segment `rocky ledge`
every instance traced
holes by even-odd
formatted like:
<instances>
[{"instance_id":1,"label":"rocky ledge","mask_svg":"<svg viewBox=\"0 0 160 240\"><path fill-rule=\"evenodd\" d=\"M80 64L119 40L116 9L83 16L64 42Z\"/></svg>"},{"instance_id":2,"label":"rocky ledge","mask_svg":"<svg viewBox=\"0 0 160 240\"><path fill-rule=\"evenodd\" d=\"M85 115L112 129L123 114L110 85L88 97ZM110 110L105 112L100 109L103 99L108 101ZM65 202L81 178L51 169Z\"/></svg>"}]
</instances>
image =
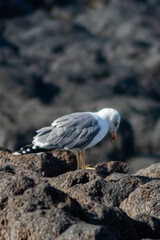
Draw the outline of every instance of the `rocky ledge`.
<instances>
[{"instance_id":1,"label":"rocky ledge","mask_svg":"<svg viewBox=\"0 0 160 240\"><path fill-rule=\"evenodd\" d=\"M35 155L13 156L9 150L1 148L0 155L0 239L9 239L13 240L18 239L42 239L73 240L77 239L86 240L90 239L105 240L123 240L154 239L160 239L160 164L155 164L146 169L143 169L133 175L127 174L128 166L126 163L118 162L102 163L96 166L95 170L87 169L76 170L76 158L72 153L63 151L48 152L40 155Z\"/></svg>"}]
</instances>

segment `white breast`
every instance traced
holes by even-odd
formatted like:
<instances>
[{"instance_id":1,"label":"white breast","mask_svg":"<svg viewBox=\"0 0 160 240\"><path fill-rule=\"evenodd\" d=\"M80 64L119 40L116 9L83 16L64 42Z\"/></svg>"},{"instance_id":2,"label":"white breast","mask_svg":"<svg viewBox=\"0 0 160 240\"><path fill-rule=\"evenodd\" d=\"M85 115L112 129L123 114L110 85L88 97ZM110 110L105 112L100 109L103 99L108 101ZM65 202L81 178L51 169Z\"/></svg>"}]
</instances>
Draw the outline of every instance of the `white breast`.
<instances>
[{"instance_id":1,"label":"white breast","mask_svg":"<svg viewBox=\"0 0 160 240\"><path fill-rule=\"evenodd\" d=\"M98 116L97 115L96 113L95 116L98 122L99 128L100 126L100 131L98 133L90 143L91 144L88 144L85 148L85 149L90 148L97 144L98 143L104 138L108 131L108 126L107 122L103 120Z\"/></svg>"}]
</instances>

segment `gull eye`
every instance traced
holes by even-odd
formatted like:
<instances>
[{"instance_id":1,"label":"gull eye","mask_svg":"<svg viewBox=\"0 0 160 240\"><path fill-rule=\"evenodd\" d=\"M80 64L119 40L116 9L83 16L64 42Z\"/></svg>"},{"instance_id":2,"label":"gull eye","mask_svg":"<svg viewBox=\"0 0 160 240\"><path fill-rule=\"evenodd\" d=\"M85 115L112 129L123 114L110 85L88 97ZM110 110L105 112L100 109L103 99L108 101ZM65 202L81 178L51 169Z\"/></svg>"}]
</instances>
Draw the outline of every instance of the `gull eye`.
<instances>
[{"instance_id":1,"label":"gull eye","mask_svg":"<svg viewBox=\"0 0 160 240\"><path fill-rule=\"evenodd\" d=\"M115 124L115 128L116 126L117 128L118 122L115 122L114 126Z\"/></svg>"}]
</instances>

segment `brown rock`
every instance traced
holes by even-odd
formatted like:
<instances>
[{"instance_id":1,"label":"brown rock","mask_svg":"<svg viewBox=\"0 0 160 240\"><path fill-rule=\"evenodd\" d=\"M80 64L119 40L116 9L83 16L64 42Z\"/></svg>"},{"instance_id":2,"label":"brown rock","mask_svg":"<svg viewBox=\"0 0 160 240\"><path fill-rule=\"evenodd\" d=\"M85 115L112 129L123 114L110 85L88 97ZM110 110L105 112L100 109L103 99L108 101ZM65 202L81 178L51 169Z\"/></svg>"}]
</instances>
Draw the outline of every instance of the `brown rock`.
<instances>
[{"instance_id":1,"label":"brown rock","mask_svg":"<svg viewBox=\"0 0 160 240\"><path fill-rule=\"evenodd\" d=\"M160 178L152 179L145 176L132 175L124 173L129 169L127 164L119 162L102 163L96 166L96 171L91 169L83 169L74 171L70 171L74 166L76 169L76 156L67 151L54 151L46 152L40 155L30 154L15 156L9 151L1 148L0 155L0 239L31 239L35 240L40 239L62 239L71 240L76 238L78 240L86 239L97 240L102 239L129 240L137 240L148 237L159 238L160 210Z\"/></svg>"},{"instance_id":2,"label":"brown rock","mask_svg":"<svg viewBox=\"0 0 160 240\"><path fill-rule=\"evenodd\" d=\"M31 170L35 172L40 174L41 176L50 177L57 176L68 171L72 171L76 169L77 167L77 162L76 157L72 152L68 151L61 150L57 150L45 152L39 155L35 154L14 155L10 152L6 150L1 149L0 154L0 163L1 167L5 169L6 171L16 173L23 173L26 171Z\"/></svg>"},{"instance_id":3,"label":"brown rock","mask_svg":"<svg viewBox=\"0 0 160 240\"><path fill-rule=\"evenodd\" d=\"M4 148L0 146L0 166L2 167L3 166L7 166L6 162L7 163L9 161L11 160L9 160L12 152L8 149Z\"/></svg>"},{"instance_id":4,"label":"brown rock","mask_svg":"<svg viewBox=\"0 0 160 240\"><path fill-rule=\"evenodd\" d=\"M100 189L101 189L100 185L101 185L100 179L103 179L93 170L83 169L78 171L70 172L66 173L57 177L50 179L48 179L51 185L62 191L69 194L72 198L76 199L81 205L86 205L91 204L94 199L96 202L96 197L97 195L97 200L98 202L101 196L99 195L101 191Z\"/></svg>"},{"instance_id":5,"label":"brown rock","mask_svg":"<svg viewBox=\"0 0 160 240\"><path fill-rule=\"evenodd\" d=\"M31 237L31 239L50 239L51 235L54 240L58 236L67 228L71 225L80 221L81 212L81 208L77 202L69 197L68 195L52 187L47 183L40 181L36 184L33 179L27 177L19 176L8 176L7 172L5 178L1 180L0 189L0 239L24 239L24 236Z\"/></svg>"},{"instance_id":6,"label":"brown rock","mask_svg":"<svg viewBox=\"0 0 160 240\"><path fill-rule=\"evenodd\" d=\"M127 163L119 161L111 161L106 163L102 162L104 163L99 163L95 166L95 170L98 172L104 173L106 176L114 172L122 173L126 173L128 171L129 167L129 165Z\"/></svg>"},{"instance_id":7,"label":"brown rock","mask_svg":"<svg viewBox=\"0 0 160 240\"><path fill-rule=\"evenodd\" d=\"M127 174L114 173L104 178L103 170L102 168L102 172L103 173L88 169L84 169L72 172L68 172L54 178L48 179L51 185L67 193L73 198L77 200L84 208L91 204L93 201L97 203L103 203L107 206L119 206L122 201L129 196L129 194L133 191L139 186L149 181L148 178L140 178L137 176L125 175Z\"/></svg>"},{"instance_id":8,"label":"brown rock","mask_svg":"<svg viewBox=\"0 0 160 240\"><path fill-rule=\"evenodd\" d=\"M77 185L82 185L91 181L97 178L101 179L101 177L93 170L86 169L82 169L80 170L74 171L63 174L53 178L49 179L48 180L52 186L53 186L65 192L69 191L67 190Z\"/></svg>"},{"instance_id":9,"label":"brown rock","mask_svg":"<svg viewBox=\"0 0 160 240\"><path fill-rule=\"evenodd\" d=\"M83 211L80 205L73 199L61 191L56 189L48 184L46 180L45 181L39 180L39 183L35 183L33 179L21 176L16 177L11 174L5 173L4 177L1 181L0 190L0 235L1 239L10 239L12 240L20 238L42 239L43 238L48 240L52 238L67 239L79 239L91 239L95 240L104 239L126 239L138 240L139 239L137 235L132 221L123 211L118 208L107 208L102 204L94 205L94 198L91 205L93 205L91 209L85 209L88 211Z\"/></svg>"}]
</instances>

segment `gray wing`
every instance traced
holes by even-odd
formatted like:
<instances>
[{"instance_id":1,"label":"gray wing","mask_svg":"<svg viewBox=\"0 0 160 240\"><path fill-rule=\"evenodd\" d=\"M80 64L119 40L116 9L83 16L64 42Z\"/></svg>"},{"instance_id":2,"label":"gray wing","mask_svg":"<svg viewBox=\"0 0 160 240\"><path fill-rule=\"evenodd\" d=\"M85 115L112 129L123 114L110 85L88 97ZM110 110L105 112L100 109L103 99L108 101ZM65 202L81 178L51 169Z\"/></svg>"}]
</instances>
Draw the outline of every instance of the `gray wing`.
<instances>
[{"instance_id":1,"label":"gray wing","mask_svg":"<svg viewBox=\"0 0 160 240\"><path fill-rule=\"evenodd\" d=\"M86 113L75 113L67 115L63 117L59 118L53 122L52 126L43 128L37 131L38 134L34 137L33 144L40 147L40 148L55 149L62 149L64 148L68 149L79 148L83 148L87 146L93 139L96 136L100 129L98 122L94 115L88 112L84 112Z\"/></svg>"}]
</instances>

